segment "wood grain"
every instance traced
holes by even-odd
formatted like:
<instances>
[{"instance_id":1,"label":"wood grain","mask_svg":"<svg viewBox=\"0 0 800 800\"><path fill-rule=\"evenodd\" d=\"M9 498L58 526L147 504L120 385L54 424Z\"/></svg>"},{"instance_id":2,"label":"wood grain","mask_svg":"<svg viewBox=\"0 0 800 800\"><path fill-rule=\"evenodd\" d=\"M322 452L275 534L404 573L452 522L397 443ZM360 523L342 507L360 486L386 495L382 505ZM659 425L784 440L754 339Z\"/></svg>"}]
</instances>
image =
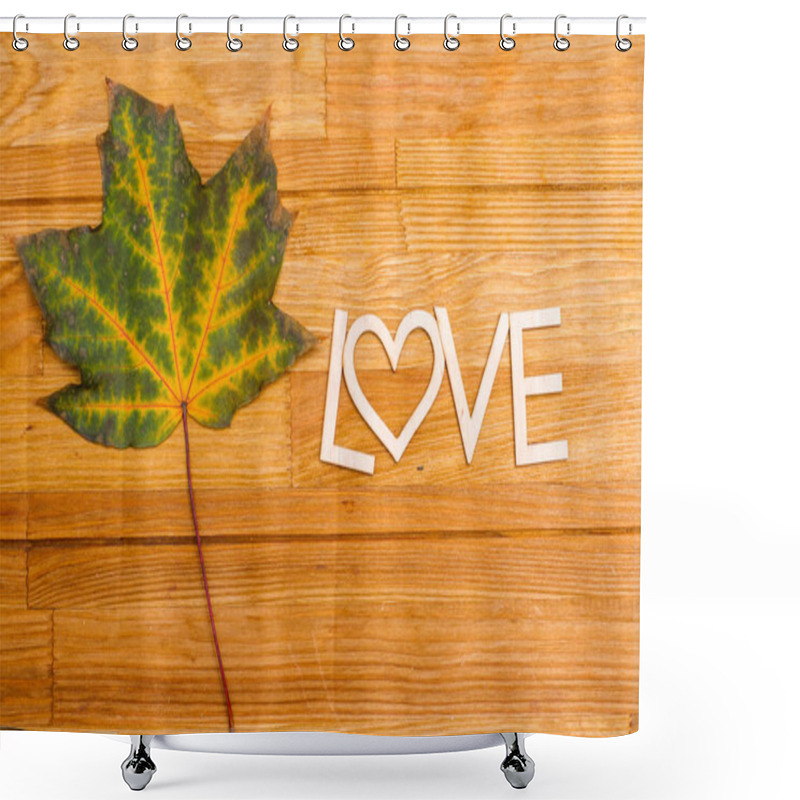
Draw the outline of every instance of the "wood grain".
<instances>
[{"instance_id":1,"label":"wood grain","mask_svg":"<svg viewBox=\"0 0 800 800\"><path fill-rule=\"evenodd\" d=\"M17 607L6 602L4 593L0 609L0 720L3 728L47 729L52 727L53 689L53 610L36 611Z\"/></svg>"},{"instance_id":2,"label":"wood grain","mask_svg":"<svg viewBox=\"0 0 800 800\"><path fill-rule=\"evenodd\" d=\"M237 55L235 62L224 47L224 37L201 34L192 37L196 46L176 57L174 35L149 35L135 52L121 51L117 34L100 34L85 39L67 62L60 36L37 37L37 48L30 48L22 58L4 52L0 66L3 70L2 103L4 112L0 121L0 146L40 145L55 146L91 143L107 126L108 102L104 77L109 77L164 105L174 105L185 138L238 143L271 107L273 138L302 139L325 137L326 116L326 62L323 37L304 37L304 46L295 54L268 52L266 40L261 48L250 46Z\"/></svg>"},{"instance_id":3,"label":"wood grain","mask_svg":"<svg viewBox=\"0 0 800 800\"><path fill-rule=\"evenodd\" d=\"M305 322L321 343L295 365L293 371L327 371L334 308L346 309L352 320L363 314L378 311L392 331L409 309L445 305L451 318L460 364L483 368L500 311L561 306L564 323L558 333L537 332L531 343L546 342L555 358L593 353L602 346L608 358L624 356L640 326L641 279L635 272L640 256L637 250L618 251L604 258L571 249L538 254L453 252L373 255L362 253L347 258L336 252L301 259L292 255L291 248L275 296L275 303ZM5 333L0 346L0 378L46 374L65 380L73 375L42 343L41 314L33 299L20 264L9 261L9 267L2 269L6 284L1 288L0 325ZM430 347L412 335L403 352L401 362L405 367L429 364ZM366 341L359 348L360 363L366 368L385 368L385 355ZM306 289L308 271L322 295L331 301L321 305Z\"/></svg>"},{"instance_id":4,"label":"wood grain","mask_svg":"<svg viewBox=\"0 0 800 800\"><path fill-rule=\"evenodd\" d=\"M437 532L586 530L596 525L633 530L639 522L639 479L625 483L579 484L537 482L522 493L516 485L429 486L381 486L378 491L366 486L234 490L230 489L204 489L196 498L204 538L248 539L256 536L289 537L302 541L324 536L348 535L361 537L385 535L426 534L435 528ZM117 491L51 491L30 493L29 541L76 540L153 540L156 545L192 535L186 489L164 490L141 489L131 485Z\"/></svg>"},{"instance_id":5,"label":"wood grain","mask_svg":"<svg viewBox=\"0 0 800 800\"><path fill-rule=\"evenodd\" d=\"M591 736L621 735L638 728L638 618L640 485L642 80L644 41L622 55L609 37L582 37L565 54L554 51L551 36L524 37L513 52L500 52L495 36L469 37L454 54L441 48L441 36L417 36L410 51L398 54L386 37L360 36L353 52L341 53L335 36L304 35L298 53L284 53L278 37L257 37L234 57L224 47L224 35L195 35L192 50L177 54L172 35L147 36L132 54L121 50L118 35L87 35L76 53L65 54L59 37L43 37L24 53L0 47L0 728L167 733L226 729L225 709L202 591L187 495L183 443L178 434L154 449L118 451L89 444L36 402L79 377L42 342L42 319L14 248L15 238L48 227L64 228L101 222L102 194L96 137L107 128L107 76L176 109L190 158L207 181L267 110L282 202L296 215L274 301L316 334L318 345L220 432L190 425L197 510L238 729L426 735L518 730ZM319 461L333 310L379 315L392 333L409 310L446 306L471 409L500 312L560 307L562 325L523 334L525 374L562 373L562 393L527 399L530 440L568 439L569 460L515 468L509 351L506 343L473 461L466 464L448 380L399 463L394 463L341 390L336 442L377 456L372 478ZM363 392L390 427L398 432L425 388L432 351L423 334L411 334L393 375L382 347L365 335L354 352Z\"/></svg>"},{"instance_id":6,"label":"wood grain","mask_svg":"<svg viewBox=\"0 0 800 800\"><path fill-rule=\"evenodd\" d=\"M278 188L287 195L302 191L461 187L548 186L578 190L588 188L637 188L640 181L641 136L599 136L589 140L580 137L502 138L472 138L390 139L358 138L291 140L280 139L271 131L272 152L278 169ZM19 145L0 148L0 161L10 174L0 187L0 201L96 198L99 203L102 196L98 149L93 141L60 145L52 160L43 159L42 145ZM191 140L186 142L190 159L205 181L213 176L234 150L237 142L196 142Z\"/></svg>"},{"instance_id":7,"label":"wood grain","mask_svg":"<svg viewBox=\"0 0 800 800\"><path fill-rule=\"evenodd\" d=\"M186 488L184 444L179 431L158 448L122 450L91 446L56 417L44 411L36 402L66 383L63 375L54 379L36 378L2 382L3 423L0 429L0 443L3 453L3 467L0 482L3 492L17 492L60 489L67 485L76 491L122 490L130 486L155 489ZM221 444L217 431L192 423L193 482L197 488L236 486L290 486L289 381L278 381L266 387L259 401L242 409L225 437L229 458L221 459ZM47 469L33 456L37 453L46 454ZM77 373L71 373L71 381L78 382Z\"/></svg>"},{"instance_id":8,"label":"wood grain","mask_svg":"<svg viewBox=\"0 0 800 800\"><path fill-rule=\"evenodd\" d=\"M640 134L643 45L621 55L605 36L581 37L580 47L571 48L568 58L554 50L551 37L538 36L509 52L499 50L495 36L474 36L454 53L446 51L439 36L417 36L408 52L398 53L381 37L359 36L359 46L342 59L335 36L327 39L327 135L336 137L353 128L369 132L373 137L420 138L471 135L477 130L484 136L531 135L544 131L550 136L562 134L583 136Z\"/></svg>"},{"instance_id":9,"label":"wood grain","mask_svg":"<svg viewBox=\"0 0 800 800\"><path fill-rule=\"evenodd\" d=\"M214 589L215 606L271 606L280 614L297 603L319 603L323 616L327 606L346 607L358 601L389 603L419 601L419 574L437 575L424 594L429 601L492 603L503 601L561 601L569 598L564 618L591 619L593 604L631 621L638 596L638 544L633 530L514 532L500 531L450 535L428 531L413 535L341 537L307 535L301 548L293 537L263 537L256 541L211 539L204 550L209 580ZM78 609L127 607L133 602L127 585L133 581L141 593L134 601L137 607L157 610L159 606L202 609L205 601L201 582L196 579L199 566L195 545L185 537L168 545L115 541L36 543L29 553L29 607L34 608ZM618 581L614 595L606 593L611 574Z\"/></svg>"},{"instance_id":10,"label":"wood grain","mask_svg":"<svg viewBox=\"0 0 800 800\"><path fill-rule=\"evenodd\" d=\"M27 536L27 528L29 501L29 496L28 492L14 493L8 493L0 492L0 541L17 540L25 540Z\"/></svg>"},{"instance_id":11,"label":"wood grain","mask_svg":"<svg viewBox=\"0 0 800 800\"><path fill-rule=\"evenodd\" d=\"M640 199L638 192L605 190L578 192L554 190L546 194L530 189L476 189L466 193L455 189L423 192L383 190L296 193L283 199L288 208L299 215L293 227L288 251L297 257L333 253L383 254L410 251L433 253L466 250L473 252L537 252L584 246L592 253L636 247L641 236ZM41 205L32 213L29 202L5 202L0 232L7 240L17 230L20 235L43 228L79 225L81 221L100 224L101 202L82 198L55 205ZM8 242L2 250L4 261L14 254Z\"/></svg>"},{"instance_id":12,"label":"wood grain","mask_svg":"<svg viewBox=\"0 0 800 800\"><path fill-rule=\"evenodd\" d=\"M395 148L389 140L328 139L290 140L275 139L276 132L271 128L271 150L277 166L279 191L287 196L298 191L389 189L395 187ZM42 150L53 150L43 145L22 145L0 148L0 161L10 173L9 178L0 185L0 201L60 200L96 199L99 205L102 199L99 153L96 144L91 141L59 145L55 160L45 161ZM207 142L186 141L187 150L192 163L205 181L216 173L235 150L239 141ZM318 169L320 162L325 164L325 170Z\"/></svg>"},{"instance_id":13,"label":"wood grain","mask_svg":"<svg viewBox=\"0 0 800 800\"><path fill-rule=\"evenodd\" d=\"M630 593L608 598L604 593L548 598L506 579L483 588L459 585L473 557L485 562L489 543L482 542L475 553L451 541L437 561L434 543L420 562L401 550L408 571L398 570L374 552L355 555L356 565L337 555L337 572L326 578L323 570L298 567L301 585L284 582L294 571L280 572L279 588L269 591L269 573L259 589L264 599L251 598L245 606L218 605L222 644L230 653L232 694L244 729L295 730L307 723L320 730L336 730L343 722L355 732L367 732L377 723L389 733L437 734L496 727L505 718L518 727L530 711L529 686L537 686L536 712L544 719L585 711L576 729L591 736L608 733L604 705L634 702L636 693L637 599L634 581L628 584ZM81 724L87 705L107 717L109 726L155 724L159 730L216 730L224 724L215 690L218 682L201 598L192 608L162 604L155 607L129 600L123 608L55 612L55 726L69 729ZM502 576L509 561L518 561L526 541L513 539L504 550L500 541L485 578ZM417 569L433 563L442 570L437 590L419 594ZM152 654L132 672L124 644L134 640ZM578 565L586 560L586 547L573 551L574 589L593 568ZM144 681L151 689L131 710L121 707L119 696L132 696ZM497 639L498 619L513 619L517 638ZM188 672L204 683L205 693L189 692L182 678ZM612 570L627 558L635 575L637 556L617 553ZM460 691L442 693L443 672ZM87 668L100 676L90 687L84 680ZM544 575L554 568L532 556ZM517 641L530 642L533 651L523 653ZM569 557L560 547L556 564ZM631 666L627 669L618 663L623 655ZM315 584L309 597L303 587ZM273 592L286 593L276 602Z\"/></svg>"},{"instance_id":14,"label":"wood grain","mask_svg":"<svg viewBox=\"0 0 800 800\"><path fill-rule=\"evenodd\" d=\"M527 399L529 437L532 442L568 438L572 456L566 461L515 469L510 369L499 369L472 464L467 467L451 393L445 381L427 417L410 443L402 460L396 464L357 412L346 389L341 389L337 444L376 455L375 474L371 476L333 467L318 460L319 432L325 393L325 374L299 372L291 376L293 485L300 487L310 486L457 485L505 485L530 486L533 480L572 484L629 481L638 475L639 454L637 444L639 413L637 386L638 363L587 365L542 360L530 374L543 374L563 369L565 392ZM398 433L421 397L430 375L430 367L399 370L395 376L384 370L359 370L359 380L372 405L394 432ZM473 400L481 372L472 369L461 370ZM608 385L616 386L615 392L602 391Z\"/></svg>"},{"instance_id":15,"label":"wood grain","mask_svg":"<svg viewBox=\"0 0 800 800\"><path fill-rule=\"evenodd\" d=\"M543 732L603 736L633 732L636 715L615 710L636 705L638 622L606 619L597 609L592 620L552 619L553 609L528 602L466 603L407 602L379 605L372 601L351 603L347 615L319 612L318 604L299 603L277 616L266 606L220 609L219 625L229 633L221 641L230 655L233 704L241 710L238 724L245 730L329 730L368 733L378 729L389 735L438 735L524 727L533 716ZM115 731L154 729L168 733L218 731L226 726L212 644L207 641L207 622L204 612L176 614L162 607L145 616L139 609L55 612L55 650L54 729L70 731L83 726L89 713L103 719L105 728ZM497 614L513 619L517 639L497 640ZM132 671L129 650L132 640L144 647L150 656ZM518 640L530 641L530 653L521 655ZM90 685L87 672L98 676Z\"/></svg>"},{"instance_id":16,"label":"wood grain","mask_svg":"<svg viewBox=\"0 0 800 800\"><path fill-rule=\"evenodd\" d=\"M0 595L3 599L3 603L8 606L28 607L27 570L27 548L25 542L0 539Z\"/></svg>"},{"instance_id":17,"label":"wood grain","mask_svg":"<svg viewBox=\"0 0 800 800\"><path fill-rule=\"evenodd\" d=\"M591 188L638 188L640 181L641 135L600 135L590 138L565 135L561 136L513 137L504 133L503 137L413 138L397 140L397 181L400 188L412 188L528 186L569 188L576 191Z\"/></svg>"},{"instance_id":18,"label":"wood grain","mask_svg":"<svg viewBox=\"0 0 800 800\"><path fill-rule=\"evenodd\" d=\"M7 376L23 376L41 374L43 366L42 318L21 266L14 256L9 256L8 260L0 262L0 383Z\"/></svg>"}]
</instances>

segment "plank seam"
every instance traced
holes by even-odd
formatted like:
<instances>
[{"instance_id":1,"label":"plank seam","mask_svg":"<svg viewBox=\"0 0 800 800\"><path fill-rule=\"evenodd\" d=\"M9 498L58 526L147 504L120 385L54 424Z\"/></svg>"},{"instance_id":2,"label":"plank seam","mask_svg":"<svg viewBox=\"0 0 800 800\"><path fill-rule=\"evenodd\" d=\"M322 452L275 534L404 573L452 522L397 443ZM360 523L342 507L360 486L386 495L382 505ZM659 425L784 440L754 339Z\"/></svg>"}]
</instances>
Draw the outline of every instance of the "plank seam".
<instances>
[{"instance_id":1,"label":"plank seam","mask_svg":"<svg viewBox=\"0 0 800 800\"><path fill-rule=\"evenodd\" d=\"M228 534L203 534L203 542L212 545L232 545L265 544L281 542L346 541L359 541L367 539L371 542L384 541L423 540L427 542L462 538L467 539L542 539L547 538L552 539L585 536L602 537L629 536L640 537L640 528L632 526L607 526L599 529L589 528L548 528L495 531L487 530L419 531L410 532L314 533ZM89 546L106 547L184 546L195 543L193 536L178 535L169 537L140 537L132 538L128 536L108 537L43 538L31 540L31 548L80 548Z\"/></svg>"},{"instance_id":2,"label":"plank seam","mask_svg":"<svg viewBox=\"0 0 800 800\"><path fill-rule=\"evenodd\" d=\"M293 403L292 403L295 381L292 373L290 371L289 376L288 407L289 425L289 485L292 489L296 488L294 470L294 430L293 426L294 420L294 416L292 413Z\"/></svg>"},{"instance_id":3,"label":"plank seam","mask_svg":"<svg viewBox=\"0 0 800 800\"><path fill-rule=\"evenodd\" d=\"M398 182L396 155L394 186L361 188L343 187L330 187L324 190L314 189L281 189L281 198L318 198L323 199L332 195L375 195L400 193L413 195L436 194L530 194L548 194L558 192L568 194L617 192L622 193L642 193L643 181L613 181L590 183L459 183L408 185L400 186ZM57 206L101 203L102 194L87 196L52 196L42 197L30 196L23 198L0 198L0 208L28 207L34 200L37 206Z\"/></svg>"},{"instance_id":4,"label":"plank seam","mask_svg":"<svg viewBox=\"0 0 800 800\"><path fill-rule=\"evenodd\" d=\"M30 545L26 540L25 547L25 607L29 609L31 608L30 603L30 592L29 581L30 577L29 566L29 561ZM26 531L26 539L27 537L27 529Z\"/></svg>"},{"instance_id":5,"label":"plank seam","mask_svg":"<svg viewBox=\"0 0 800 800\"><path fill-rule=\"evenodd\" d=\"M324 93L324 138L328 141L328 113L329 101L328 80L329 76L328 53L327 45L324 42L322 47L323 59L323 69L324 85L323 89Z\"/></svg>"},{"instance_id":6,"label":"plank seam","mask_svg":"<svg viewBox=\"0 0 800 800\"><path fill-rule=\"evenodd\" d=\"M55 703L55 649L54 645L55 635L55 609L50 609L50 671L50 713L49 726L54 725Z\"/></svg>"}]
</instances>

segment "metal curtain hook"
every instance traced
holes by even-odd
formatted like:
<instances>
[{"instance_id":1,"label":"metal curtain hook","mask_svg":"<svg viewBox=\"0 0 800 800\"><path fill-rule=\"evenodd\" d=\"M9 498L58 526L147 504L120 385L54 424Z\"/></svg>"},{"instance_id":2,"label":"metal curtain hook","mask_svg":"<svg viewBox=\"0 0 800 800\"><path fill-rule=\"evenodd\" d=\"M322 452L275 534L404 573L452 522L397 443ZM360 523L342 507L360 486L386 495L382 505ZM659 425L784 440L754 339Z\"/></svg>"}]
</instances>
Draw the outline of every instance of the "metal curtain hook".
<instances>
[{"instance_id":1,"label":"metal curtain hook","mask_svg":"<svg viewBox=\"0 0 800 800\"><path fill-rule=\"evenodd\" d=\"M231 21L240 18L236 15L232 15L228 17L227 26L227 38L226 47L231 52L237 52L242 49L243 43L240 39L232 37L231 30Z\"/></svg>"},{"instance_id":2,"label":"metal curtain hook","mask_svg":"<svg viewBox=\"0 0 800 800\"><path fill-rule=\"evenodd\" d=\"M282 46L288 52L295 52L299 47L299 40L288 35L288 21L297 19L292 15L288 15L284 17L283 32L284 40Z\"/></svg>"},{"instance_id":3,"label":"metal curtain hook","mask_svg":"<svg viewBox=\"0 0 800 800\"><path fill-rule=\"evenodd\" d=\"M24 38L19 37L17 33L17 21L20 19L25 19L24 15L19 14L14 16L12 24L12 33L13 35L12 46L15 50L20 52L26 50L29 44L29 42Z\"/></svg>"},{"instance_id":4,"label":"metal curtain hook","mask_svg":"<svg viewBox=\"0 0 800 800\"><path fill-rule=\"evenodd\" d=\"M617 40L615 44L616 49L621 52L626 52L631 49L632 43L630 39L620 37L620 22L624 19L629 19L628 15L621 15L617 18L616 25L616 38ZM629 27L629 33L630 31L630 25Z\"/></svg>"},{"instance_id":5,"label":"metal curtain hook","mask_svg":"<svg viewBox=\"0 0 800 800\"><path fill-rule=\"evenodd\" d=\"M509 51L515 48L516 43L514 39L505 35L504 30L504 24L506 19L511 19L513 18L511 14L503 14L500 19L500 38L499 47L505 51ZM515 33L515 24L512 22L512 33Z\"/></svg>"},{"instance_id":6,"label":"metal curtain hook","mask_svg":"<svg viewBox=\"0 0 800 800\"><path fill-rule=\"evenodd\" d=\"M189 18L187 14L179 14L176 19L176 40L175 44L176 48L182 51L188 50L192 44L191 39L182 35L180 28L181 20ZM189 32L191 32L191 23L189 26Z\"/></svg>"},{"instance_id":7,"label":"metal curtain hook","mask_svg":"<svg viewBox=\"0 0 800 800\"><path fill-rule=\"evenodd\" d=\"M458 38L450 36L448 30L448 24L450 19L457 19L457 14L447 14L444 20L444 38L443 47L449 51L456 51L460 45L460 42ZM456 33L458 34L460 25L457 22L456 29Z\"/></svg>"},{"instance_id":8,"label":"metal curtain hook","mask_svg":"<svg viewBox=\"0 0 800 800\"><path fill-rule=\"evenodd\" d=\"M136 18L131 14L127 14L123 17L122 26L122 41L121 46L127 51L132 51L137 49L139 43L137 39L133 37L129 37L127 34L127 20Z\"/></svg>"},{"instance_id":9,"label":"metal curtain hook","mask_svg":"<svg viewBox=\"0 0 800 800\"><path fill-rule=\"evenodd\" d=\"M570 44L569 40L567 38L560 36L558 28L560 19L566 19L568 15L560 14L555 17L554 26L554 34L555 38L554 43L554 48L561 52L565 51L569 48ZM570 30L570 24L568 21L567 26L567 33L569 36Z\"/></svg>"},{"instance_id":10,"label":"metal curtain hook","mask_svg":"<svg viewBox=\"0 0 800 800\"><path fill-rule=\"evenodd\" d=\"M411 45L410 39L399 36L399 21L402 19L407 19L407 16L400 14L395 19L395 38L394 47L399 51L404 51L409 49ZM410 25L407 25L409 34L410 32Z\"/></svg>"},{"instance_id":11,"label":"metal curtain hook","mask_svg":"<svg viewBox=\"0 0 800 800\"><path fill-rule=\"evenodd\" d=\"M79 40L76 38L69 35L68 28L69 20L77 18L75 14L67 14L64 19L64 40L63 45L66 50L71 51L77 50L80 44ZM76 33L79 27L76 23Z\"/></svg>"},{"instance_id":12,"label":"metal curtain hook","mask_svg":"<svg viewBox=\"0 0 800 800\"><path fill-rule=\"evenodd\" d=\"M354 39L344 36L343 31L343 24L345 19L352 19L351 15L345 14L339 18L339 48L344 51L348 51L353 49L355 45ZM354 32L354 23L352 26Z\"/></svg>"}]
</instances>

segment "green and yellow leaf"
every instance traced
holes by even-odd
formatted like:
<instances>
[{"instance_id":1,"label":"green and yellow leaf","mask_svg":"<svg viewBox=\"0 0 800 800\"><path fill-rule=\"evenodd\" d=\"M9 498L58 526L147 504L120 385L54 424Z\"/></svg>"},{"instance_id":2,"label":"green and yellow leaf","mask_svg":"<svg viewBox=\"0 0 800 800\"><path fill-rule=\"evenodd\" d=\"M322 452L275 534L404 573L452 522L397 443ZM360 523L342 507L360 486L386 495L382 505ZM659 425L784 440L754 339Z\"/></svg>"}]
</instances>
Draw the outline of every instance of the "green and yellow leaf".
<instances>
[{"instance_id":1,"label":"green and yellow leaf","mask_svg":"<svg viewBox=\"0 0 800 800\"><path fill-rule=\"evenodd\" d=\"M271 302L293 218L278 199L275 165L269 150L266 116L250 133L219 172L205 184L189 160L173 108L162 108L126 87L109 81L110 113L109 128L100 138L104 199L102 221L98 227L43 231L18 240L17 248L46 322L46 340L61 359L80 368L81 384L64 387L44 401L47 407L88 440L121 448L155 446L168 437L181 420L184 406L192 419L211 428L228 427L236 410L257 397L263 387L278 378L314 341L310 333Z\"/></svg>"}]
</instances>

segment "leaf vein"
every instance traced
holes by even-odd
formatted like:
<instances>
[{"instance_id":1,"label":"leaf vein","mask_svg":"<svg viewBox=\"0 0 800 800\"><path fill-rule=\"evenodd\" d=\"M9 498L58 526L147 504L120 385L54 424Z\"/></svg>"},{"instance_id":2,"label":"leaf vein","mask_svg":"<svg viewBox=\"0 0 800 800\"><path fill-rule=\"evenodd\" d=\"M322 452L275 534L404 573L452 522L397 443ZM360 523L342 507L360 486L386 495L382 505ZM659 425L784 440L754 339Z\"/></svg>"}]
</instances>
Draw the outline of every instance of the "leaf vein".
<instances>
[{"instance_id":1,"label":"leaf vein","mask_svg":"<svg viewBox=\"0 0 800 800\"><path fill-rule=\"evenodd\" d=\"M116 318L99 302L87 291L81 286L65 276L60 276L69 286L82 295L116 327L128 343L135 349L148 365L153 372L176 399L181 399L175 391L145 352L138 344L134 338Z\"/></svg>"},{"instance_id":2,"label":"leaf vein","mask_svg":"<svg viewBox=\"0 0 800 800\"><path fill-rule=\"evenodd\" d=\"M164 260L161 248L160 238L157 230L149 183L143 166L140 152L133 136L135 157L145 195L148 208L152 232L156 246L169 322L175 366L180 394L183 398L183 392L174 325L172 315L170 297L167 284Z\"/></svg>"},{"instance_id":3,"label":"leaf vein","mask_svg":"<svg viewBox=\"0 0 800 800\"><path fill-rule=\"evenodd\" d=\"M230 249L237 224L244 196L240 195L231 225L226 246L221 262L215 293L211 304L208 318L204 328L203 334L192 371L186 393L187 399L191 389L207 338L219 295Z\"/></svg>"},{"instance_id":4,"label":"leaf vein","mask_svg":"<svg viewBox=\"0 0 800 800\"><path fill-rule=\"evenodd\" d=\"M274 351L275 345L273 342L269 348L260 351L255 355L245 360L229 371L218 376L206 384L187 400L187 404L190 404L201 395L210 388L221 381L226 380L254 363L261 360Z\"/></svg>"},{"instance_id":5,"label":"leaf vein","mask_svg":"<svg viewBox=\"0 0 800 800\"><path fill-rule=\"evenodd\" d=\"M180 405L165 403L101 403L89 402L80 407L84 409L90 408L92 409L115 410L128 410L151 409L157 408L162 409L181 409Z\"/></svg>"}]
</instances>

